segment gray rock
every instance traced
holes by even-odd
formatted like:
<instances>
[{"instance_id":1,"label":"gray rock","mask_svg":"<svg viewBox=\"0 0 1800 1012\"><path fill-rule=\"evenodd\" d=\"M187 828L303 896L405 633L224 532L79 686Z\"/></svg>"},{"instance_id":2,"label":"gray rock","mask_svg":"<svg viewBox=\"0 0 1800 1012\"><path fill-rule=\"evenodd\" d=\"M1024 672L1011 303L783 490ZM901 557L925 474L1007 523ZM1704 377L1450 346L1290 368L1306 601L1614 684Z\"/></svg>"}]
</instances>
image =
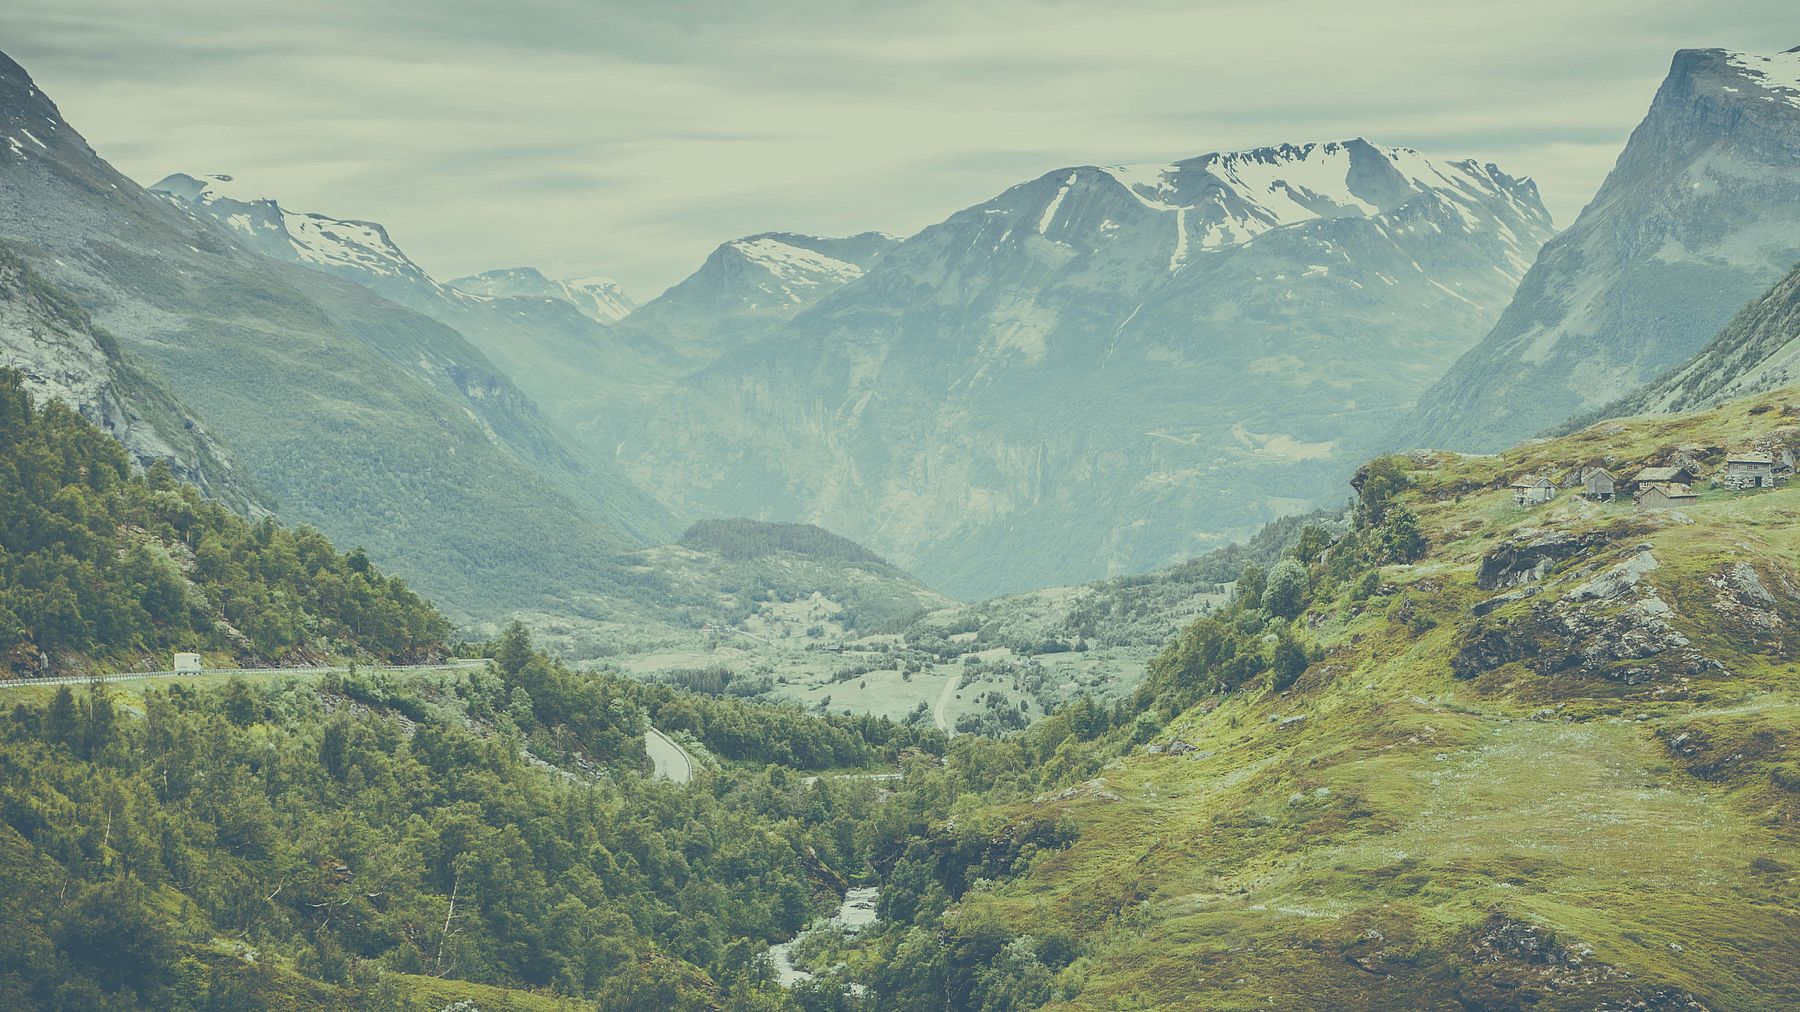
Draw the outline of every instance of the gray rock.
<instances>
[{"instance_id":1,"label":"gray rock","mask_svg":"<svg viewBox=\"0 0 1800 1012\"><path fill-rule=\"evenodd\" d=\"M1613 401L1686 361L1742 309L1800 262L1800 97L1775 87L1757 71L1767 59L1792 69L1800 55L1761 57L1713 49L1677 52L1668 75L1600 190L1571 227L1546 245L1493 331L1424 395L1412 417L1394 431L1389 445L1494 451Z\"/></svg>"}]
</instances>

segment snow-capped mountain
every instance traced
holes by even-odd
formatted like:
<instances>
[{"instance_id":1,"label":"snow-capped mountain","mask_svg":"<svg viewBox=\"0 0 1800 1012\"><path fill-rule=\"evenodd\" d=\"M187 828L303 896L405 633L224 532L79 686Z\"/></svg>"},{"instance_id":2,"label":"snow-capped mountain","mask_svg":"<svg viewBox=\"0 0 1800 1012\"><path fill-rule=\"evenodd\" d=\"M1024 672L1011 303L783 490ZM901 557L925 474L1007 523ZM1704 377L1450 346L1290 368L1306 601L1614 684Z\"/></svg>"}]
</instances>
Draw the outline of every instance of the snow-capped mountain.
<instances>
[{"instance_id":1,"label":"snow-capped mountain","mask_svg":"<svg viewBox=\"0 0 1800 1012\"><path fill-rule=\"evenodd\" d=\"M860 277L900 240L884 233L870 232L842 238L770 232L733 240L717 247L698 271L637 311L625 327L672 347L687 358L707 359L772 331L798 313Z\"/></svg>"},{"instance_id":2,"label":"snow-capped mountain","mask_svg":"<svg viewBox=\"0 0 1800 1012\"><path fill-rule=\"evenodd\" d=\"M408 257L380 223L288 210L275 198L228 175L193 176L176 173L157 183L151 190L191 215L222 225L242 244L266 256L351 281L455 330L498 365L531 398L553 411L563 407L576 412L571 428L616 397L636 397L646 377L658 374L674 354L643 334L618 332L593 317L598 305L628 306L614 287L609 294L594 278L582 284L551 282L532 268L478 275L497 288L507 284L504 274L523 289L537 282L547 291L500 296L498 291L471 294L459 285L443 285ZM583 445L597 463L609 466L596 446ZM645 515L661 512L645 501Z\"/></svg>"},{"instance_id":3,"label":"snow-capped mountain","mask_svg":"<svg viewBox=\"0 0 1800 1012\"><path fill-rule=\"evenodd\" d=\"M175 197L192 206L204 209L259 252L364 282L371 276L393 285L420 286L440 291L443 287L399 249L382 225L373 222L333 218L322 214L287 210L275 199L227 174L194 177L177 172L150 186L151 191Z\"/></svg>"},{"instance_id":4,"label":"snow-capped mountain","mask_svg":"<svg viewBox=\"0 0 1800 1012\"><path fill-rule=\"evenodd\" d=\"M285 521L311 523L342 543L364 545L372 556L462 614L489 614L578 589L585 596L626 581L618 554L643 543L638 531L667 532L669 517L613 468L576 446L462 333L302 258L298 251L262 256L251 242L262 229L237 228L199 205L151 194L101 159L16 63L0 54L0 139L0 173L0 237L43 282L27 286L18 326L0 327L10 360L38 359L43 382L58 387L131 444L135 416L203 475L218 475L202 455L183 452L188 419L233 449L238 466ZM64 293L82 315L46 316L28 300L49 290ZM237 200L213 203L219 212L269 215L277 205ZM135 362L158 381L154 390L129 381ZM105 371L106 343L116 343L121 368ZM562 309L582 326L600 328L565 305ZM139 460L161 451L140 438ZM107 390L120 395L118 411L103 399Z\"/></svg>"},{"instance_id":5,"label":"snow-capped mountain","mask_svg":"<svg viewBox=\"0 0 1800 1012\"><path fill-rule=\"evenodd\" d=\"M1422 398L1416 412L1389 437L1394 446L1421 445L1473 450L1497 449L1608 403L1691 357L1740 309L1800 261L1800 50L1767 56L1712 49L1678 52L1668 75L1597 195L1568 230L1547 245L1492 332Z\"/></svg>"},{"instance_id":6,"label":"snow-capped mountain","mask_svg":"<svg viewBox=\"0 0 1800 1012\"><path fill-rule=\"evenodd\" d=\"M522 298L555 299L569 303L591 319L604 324L616 323L638 307L615 280L600 275L566 280L553 280L531 266L488 271L452 280L449 286L467 294L495 298Z\"/></svg>"},{"instance_id":7,"label":"snow-capped mountain","mask_svg":"<svg viewBox=\"0 0 1800 1012\"><path fill-rule=\"evenodd\" d=\"M1082 167L1046 177L1057 186L1034 225L1038 235L1065 240L1073 234L1116 231L1121 224L1107 217L1095 224L1062 214L1065 197L1078 187L1120 188L1145 209L1163 216L1169 233L1167 269L1172 273L1204 251L1239 245L1269 231L1319 219L1377 216L1420 194L1432 192L1472 216L1492 218L1494 213L1531 217L1541 213L1534 191L1521 189L1512 178L1472 161L1438 163L1408 148L1380 148L1360 140L1271 147L1244 152L1213 153L1165 165ZM1041 179L1030 187L1033 199L1046 187Z\"/></svg>"},{"instance_id":8,"label":"snow-capped mountain","mask_svg":"<svg viewBox=\"0 0 1800 1012\"><path fill-rule=\"evenodd\" d=\"M839 270L813 288L771 283L770 260L798 271L796 257L755 257L754 239L721 247L701 271L660 299L696 307L688 317L667 314L668 344L713 347L720 355L647 411L614 426L621 460L640 481L693 514L744 514L814 521L870 544L952 594L978 594L1143 569L1253 529L1272 516L1340 498L1340 480L1374 437L1491 325L1552 227L1533 184L1488 164L1440 160L1358 139L1212 154L1151 167L1083 166L1055 170L957 213L863 264L829 249L808 248L861 270ZM791 321L768 323L735 341L717 339L718 312L791 305ZM655 302L625 321L627 328L657 318Z\"/></svg>"}]
</instances>

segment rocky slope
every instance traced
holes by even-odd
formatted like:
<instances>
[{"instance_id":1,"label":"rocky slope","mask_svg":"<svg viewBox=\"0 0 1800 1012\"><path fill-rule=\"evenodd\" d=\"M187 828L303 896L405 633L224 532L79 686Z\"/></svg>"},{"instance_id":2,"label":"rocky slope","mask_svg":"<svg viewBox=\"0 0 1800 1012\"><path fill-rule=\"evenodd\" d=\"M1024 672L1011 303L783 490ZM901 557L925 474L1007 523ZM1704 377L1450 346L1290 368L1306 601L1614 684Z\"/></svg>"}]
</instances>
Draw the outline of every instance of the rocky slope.
<instances>
[{"instance_id":1,"label":"rocky slope","mask_svg":"<svg viewBox=\"0 0 1800 1012\"><path fill-rule=\"evenodd\" d=\"M37 276L24 261L0 244L0 366L20 370L26 390L40 402L49 398L61 401L121 443L140 469L163 463L176 476L241 513L253 516L267 511L260 493L228 452L187 408L139 365L125 357L116 340L96 326L74 300Z\"/></svg>"},{"instance_id":2,"label":"rocky slope","mask_svg":"<svg viewBox=\"0 0 1800 1012\"><path fill-rule=\"evenodd\" d=\"M1744 309L1707 345L1688 362L1634 393L1596 412L1599 418L1662 412L1678 412L1716 405L1731 399L1778 388L1800 380L1800 267Z\"/></svg>"},{"instance_id":3,"label":"rocky slope","mask_svg":"<svg viewBox=\"0 0 1800 1012\"><path fill-rule=\"evenodd\" d=\"M11 142L0 148L0 233L45 279L67 291L131 355L154 369L213 433L227 433L243 467L286 520L314 524L341 543L366 545L371 555L465 615L559 595L623 592L617 552L643 543L630 532L665 522L644 512L645 498L616 476L597 469L541 418L533 402L457 331L330 274L249 251L255 237L147 193L101 159L14 62L0 58L0 119Z\"/></svg>"},{"instance_id":4,"label":"rocky slope","mask_svg":"<svg viewBox=\"0 0 1800 1012\"><path fill-rule=\"evenodd\" d=\"M1493 331L1422 397L1416 412L1391 435L1390 444L1490 451L1613 401L1691 357L1741 308L1800 261L1800 50L1768 57L1713 49L1678 52L1667 77L1598 194L1569 229L1546 246Z\"/></svg>"},{"instance_id":5,"label":"rocky slope","mask_svg":"<svg viewBox=\"0 0 1800 1012\"><path fill-rule=\"evenodd\" d=\"M1330 498L1364 446L1490 326L1551 228L1533 185L1489 165L1435 161L1413 151L1353 141L1207 155L1161 167L1070 167L1017 186L921 232L766 337L736 345L610 433L623 465L647 488L689 515L751 515L812 520L870 545L944 590L964 597L1076 581L1175 561ZM727 247L695 279L722 271L732 255ZM655 320L655 302L625 322ZM785 307L795 291L764 292Z\"/></svg>"},{"instance_id":6,"label":"rocky slope","mask_svg":"<svg viewBox=\"0 0 1800 1012\"><path fill-rule=\"evenodd\" d=\"M500 298L556 299L573 305L586 316L602 324L616 323L637 308L637 304L610 278L595 276L560 281L548 278L535 268L518 267L488 271L450 281L450 287L472 295Z\"/></svg>"}]
</instances>

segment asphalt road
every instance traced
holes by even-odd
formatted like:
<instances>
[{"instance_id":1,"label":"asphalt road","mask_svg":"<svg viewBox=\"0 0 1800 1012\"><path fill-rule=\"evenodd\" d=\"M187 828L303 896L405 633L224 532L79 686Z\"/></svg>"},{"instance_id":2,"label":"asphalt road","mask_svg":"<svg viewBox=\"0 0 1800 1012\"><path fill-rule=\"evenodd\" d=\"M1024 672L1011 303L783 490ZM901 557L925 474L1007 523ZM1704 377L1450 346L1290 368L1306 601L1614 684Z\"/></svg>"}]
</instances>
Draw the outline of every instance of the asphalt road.
<instances>
[{"instance_id":1,"label":"asphalt road","mask_svg":"<svg viewBox=\"0 0 1800 1012\"><path fill-rule=\"evenodd\" d=\"M679 784L690 783L693 773L692 759L673 741L652 726L645 731L645 747L653 763L654 774Z\"/></svg>"},{"instance_id":2,"label":"asphalt road","mask_svg":"<svg viewBox=\"0 0 1800 1012\"><path fill-rule=\"evenodd\" d=\"M221 669L211 668L198 671L179 671L167 670L119 673L94 677L86 676L10 679L0 680L0 689L66 685L85 685L96 681L106 683L151 679L189 678L205 675L267 676L272 675L316 675L330 673L349 673L350 665L338 666L319 666ZM489 662L485 660L458 659L435 664L405 665L357 665L359 671L395 671L461 669L480 667Z\"/></svg>"}]
</instances>

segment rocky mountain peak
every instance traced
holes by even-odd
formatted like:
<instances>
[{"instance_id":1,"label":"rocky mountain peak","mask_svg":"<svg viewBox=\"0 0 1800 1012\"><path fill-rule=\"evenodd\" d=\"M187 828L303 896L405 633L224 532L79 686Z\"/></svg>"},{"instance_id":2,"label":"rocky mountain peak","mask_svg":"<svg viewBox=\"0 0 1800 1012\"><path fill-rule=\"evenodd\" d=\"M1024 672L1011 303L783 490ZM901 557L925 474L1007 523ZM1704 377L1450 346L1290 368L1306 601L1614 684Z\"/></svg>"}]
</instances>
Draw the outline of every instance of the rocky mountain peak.
<instances>
[{"instance_id":1,"label":"rocky mountain peak","mask_svg":"<svg viewBox=\"0 0 1800 1012\"><path fill-rule=\"evenodd\" d=\"M596 275L560 281L550 278L534 267L522 266L488 271L454 280L448 284L455 290L477 296L493 298L530 298L553 299L569 303L587 317L603 324L615 323L636 309L636 304L613 279Z\"/></svg>"},{"instance_id":2,"label":"rocky mountain peak","mask_svg":"<svg viewBox=\"0 0 1800 1012\"><path fill-rule=\"evenodd\" d=\"M1492 332L1422 397L1412 419L1393 433L1393 445L1425 445L1468 450L1496 449L1608 404L1694 355L1737 311L1800 261L1800 54L1758 55L1718 49L1688 49L1675 54L1668 75L1597 194L1569 229L1547 244Z\"/></svg>"},{"instance_id":3,"label":"rocky mountain peak","mask_svg":"<svg viewBox=\"0 0 1800 1012\"><path fill-rule=\"evenodd\" d=\"M153 185L149 189L195 212L208 214L257 252L345 276L366 284L371 277L388 285L415 285L442 292L443 287L399 248L381 223L354 219L341 219L320 213L288 211L274 198L246 182L228 174L194 176L176 172Z\"/></svg>"}]
</instances>

